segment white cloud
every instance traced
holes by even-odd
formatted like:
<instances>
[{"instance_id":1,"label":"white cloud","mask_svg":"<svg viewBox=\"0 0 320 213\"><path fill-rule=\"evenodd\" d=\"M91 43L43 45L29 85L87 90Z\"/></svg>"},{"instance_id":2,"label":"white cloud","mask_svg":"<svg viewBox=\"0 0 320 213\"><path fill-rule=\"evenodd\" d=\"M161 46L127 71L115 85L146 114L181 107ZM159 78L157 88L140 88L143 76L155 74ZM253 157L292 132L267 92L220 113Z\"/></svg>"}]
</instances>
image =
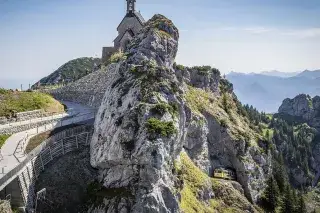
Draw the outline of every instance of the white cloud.
<instances>
[{"instance_id":1,"label":"white cloud","mask_svg":"<svg viewBox=\"0 0 320 213\"><path fill-rule=\"evenodd\" d=\"M271 28L261 27L250 27L248 28L244 28L243 30L250 33L255 34L259 34L268 33L273 31L275 30Z\"/></svg>"},{"instance_id":2,"label":"white cloud","mask_svg":"<svg viewBox=\"0 0 320 213\"><path fill-rule=\"evenodd\" d=\"M281 32L282 35L298 37L299 38L309 38L320 37L320 28L307 28L305 29L289 30Z\"/></svg>"}]
</instances>

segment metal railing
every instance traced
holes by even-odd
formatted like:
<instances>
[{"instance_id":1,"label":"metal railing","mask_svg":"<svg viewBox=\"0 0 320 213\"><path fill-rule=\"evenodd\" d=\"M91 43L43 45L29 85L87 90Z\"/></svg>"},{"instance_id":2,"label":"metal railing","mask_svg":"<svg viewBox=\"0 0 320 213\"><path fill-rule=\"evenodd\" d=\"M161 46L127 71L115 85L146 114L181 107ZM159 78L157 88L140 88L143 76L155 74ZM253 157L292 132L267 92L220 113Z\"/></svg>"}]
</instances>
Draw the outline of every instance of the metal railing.
<instances>
[{"instance_id":1,"label":"metal railing","mask_svg":"<svg viewBox=\"0 0 320 213\"><path fill-rule=\"evenodd\" d=\"M76 127L69 130L66 130L57 134L46 140L39 145L29 153L28 153L23 161L18 165L3 176L0 180L0 189L1 191L4 186L3 185L9 181L10 182L13 180L9 180L23 171L21 171L26 165L28 163L33 159L39 155L46 147L52 143L55 143L51 141L56 141L62 138L67 137L74 134L74 132L77 132L82 131L78 129L82 126ZM84 114L74 117L70 120L66 120L68 125L71 124L82 122L86 120L89 120L96 117L95 116L96 111ZM19 142L23 143L26 143L26 140L23 139Z\"/></svg>"},{"instance_id":2,"label":"metal railing","mask_svg":"<svg viewBox=\"0 0 320 213\"><path fill-rule=\"evenodd\" d=\"M47 131L52 129L57 128L64 126L73 124L88 120L95 118L95 113L97 112L93 111L95 112L91 112L80 115L75 115L74 117L70 117L56 121L56 124L53 123L44 125L42 126L37 126L37 128L36 133L29 133L27 132L25 137L19 141L19 142L15 150L13 155L17 155L16 154L19 148L23 154L27 154L25 152L25 147L26 145L32 137L36 135Z\"/></svg>"}]
</instances>

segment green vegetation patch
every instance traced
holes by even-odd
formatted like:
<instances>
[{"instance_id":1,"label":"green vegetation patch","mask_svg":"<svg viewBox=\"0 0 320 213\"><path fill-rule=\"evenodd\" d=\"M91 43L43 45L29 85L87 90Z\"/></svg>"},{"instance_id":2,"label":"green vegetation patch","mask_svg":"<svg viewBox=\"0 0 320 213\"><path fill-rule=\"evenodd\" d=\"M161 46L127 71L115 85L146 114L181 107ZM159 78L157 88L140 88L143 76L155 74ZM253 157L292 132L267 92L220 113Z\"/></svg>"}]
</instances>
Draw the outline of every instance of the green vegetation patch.
<instances>
[{"instance_id":1,"label":"green vegetation patch","mask_svg":"<svg viewBox=\"0 0 320 213\"><path fill-rule=\"evenodd\" d=\"M229 92L233 90L233 84L226 79L223 78L221 79L220 80L219 88L222 93L224 93Z\"/></svg>"},{"instance_id":2,"label":"green vegetation patch","mask_svg":"<svg viewBox=\"0 0 320 213\"><path fill-rule=\"evenodd\" d=\"M111 55L109 59L109 63L117 63L121 61L121 60L125 60L127 57L122 51L118 51L120 52L117 52Z\"/></svg>"},{"instance_id":3,"label":"green vegetation patch","mask_svg":"<svg viewBox=\"0 0 320 213\"><path fill-rule=\"evenodd\" d=\"M62 104L56 100L50 95L38 92L26 92L12 91L8 91L0 94L0 116L11 117L15 116L15 113L20 112L36 110L42 109L47 112L61 112L65 110Z\"/></svg>"},{"instance_id":4,"label":"green vegetation patch","mask_svg":"<svg viewBox=\"0 0 320 213\"><path fill-rule=\"evenodd\" d=\"M179 205L182 211L188 213L204 213L225 212L223 213L232 212L243 212L251 205L247 199L237 190L232 187L231 181L227 181L216 179L211 178L198 168L189 157L185 152L180 154L180 159L175 161L174 166L174 171L178 174L178 178L183 184L179 190L178 188L181 198ZM215 196L215 197L206 201L204 201L199 198L199 194L201 194L201 191L205 191L211 188ZM253 212L258 212L255 208L251 208Z\"/></svg>"},{"instance_id":5,"label":"green vegetation patch","mask_svg":"<svg viewBox=\"0 0 320 213\"><path fill-rule=\"evenodd\" d=\"M202 113L206 112L212 115L222 126L227 128L231 136L236 140L243 140L247 142L247 144L256 145L257 140L263 137L259 133L251 128L249 120L238 112L238 108L237 103L233 97L231 93L225 93L221 96L217 96L211 92L189 86L185 96L186 102L193 112L203 117Z\"/></svg>"},{"instance_id":6,"label":"green vegetation patch","mask_svg":"<svg viewBox=\"0 0 320 213\"><path fill-rule=\"evenodd\" d=\"M184 70L186 68L184 66L179 64L175 64L175 68L179 70Z\"/></svg>"},{"instance_id":7,"label":"green vegetation patch","mask_svg":"<svg viewBox=\"0 0 320 213\"><path fill-rule=\"evenodd\" d=\"M146 126L148 130L149 133L154 134L158 134L165 137L168 137L176 133L177 131L172 121L167 122L159 120L160 119L155 118L151 118L147 120Z\"/></svg>"},{"instance_id":8,"label":"green vegetation patch","mask_svg":"<svg viewBox=\"0 0 320 213\"><path fill-rule=\"evenodd\" d=\"M42 78L40 81L40 85L37 83L32 86L32 88L38 88L39 85L41 88L51 89L54 89L58 87L62 86L66 83L70 82L75 81L93 72L93 70L94 66L98 66L101 62L99 58L83 57L81 58L75 59L70 61L66 63L60 67L55 71L46 77Z\"/></svg>"},{"instance_id":9,"label":"green vegetation patch","mask_svg":"<svg viewBox=\"0 0 320 213\"><path fill-rule=\"evenodd\" d=\"M0 148L3 146L5 142L11 135L0 135Z\"/></svg>"},{"instance_id":10,"label":"green vegetation patch","mask_svg":"<svg viewBox=\"0 0 320 213\"><path fill-rule=\"evenodd\" d=\"M164 103L160 103L158 104L157 104L151 109L153 113L160 114L158 115L163 115L167 112L168 112L173 116L177 116L178 114L178 105L175 103L169 103L171 104Z\"/></svg>"},{"instance_id":11,"label":"green vegetation patch","mask_svg":"<svg viewBox=\"0 0 320 213\"><path fill-rule=\"evenodd\" d=\"M155 32L162 38L167 39L172 38L172 36L170 34L163 30L158 30L158 28Z\"/></svg>"}]
</instances>

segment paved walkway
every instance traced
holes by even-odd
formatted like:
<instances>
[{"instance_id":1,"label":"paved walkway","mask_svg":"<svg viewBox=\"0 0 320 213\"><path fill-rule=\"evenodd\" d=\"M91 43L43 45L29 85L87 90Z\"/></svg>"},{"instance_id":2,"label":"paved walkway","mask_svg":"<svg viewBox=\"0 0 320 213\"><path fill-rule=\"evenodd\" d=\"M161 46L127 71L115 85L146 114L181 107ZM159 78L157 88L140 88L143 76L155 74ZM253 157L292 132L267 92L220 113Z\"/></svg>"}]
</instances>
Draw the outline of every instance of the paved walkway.
<instances>
[{"instance_id":1,"label":"paved walkway","mask_svg":"<svg viewBox=\"0 0 320 213\"><path fill-rule=\"evenodd\" d=\"M6 140L5 144L2 146L1 150L2 158L0 162L0 178L4 176L7 173L14 168L21 162L25 159L24 151L27 145L28 140L34 135L38 134L45 131L59 127L68 125L86 120L88 120L91 115L92 119L94 114L95 109L75 103L63 101L62 102L67 105L68 109L73 109L68 111L76 116L69 119L58 121L36 128L14 134ZM30 121L33 122L38 122L37 118ZM70 114L66 113L62 118ZM45 119L52 119L52 115L51 117Z\"/></svg>"}]
</instances>

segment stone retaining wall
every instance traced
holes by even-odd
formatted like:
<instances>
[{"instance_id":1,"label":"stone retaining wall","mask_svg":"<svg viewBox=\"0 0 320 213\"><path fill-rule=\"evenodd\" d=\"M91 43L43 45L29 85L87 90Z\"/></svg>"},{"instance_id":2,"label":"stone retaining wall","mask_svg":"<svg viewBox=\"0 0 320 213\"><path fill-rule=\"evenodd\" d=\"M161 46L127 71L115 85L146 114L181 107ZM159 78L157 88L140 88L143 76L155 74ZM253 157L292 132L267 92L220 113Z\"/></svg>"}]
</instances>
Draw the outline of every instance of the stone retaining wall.
<instances>
[{"instance_id":1,"label":"stone retaining wall","mask_svg":"<svg viewBox=\"0 0 320 213\"><path fill-rule=\"evenodd\" d=\"M15 126L11 126L0 130L0 134L9 135L24 131L25 131L29 129L37 128L38 126L42 126L48 124L61 120L61 118L56 118L54 119L41 121L33 123L24 124L24 125Z\"/></svg>"},{"instance_id":2,"label":"stone retaining wall","mask_svg":"<svg viewBox=\"0 0 320 213\"><path fill-rule=\"evenodd\" d=\"M82 78L75 82L69 84L63 87L53 90L47 91L45 92L50 94L57 99L61 100L70 101L93 107L98 107L100 106L105 93L107 87L106 83L109 76L108 73L111 69L116 69L116 64L111 64L107 67L101 68L101 69Z\"/></svg>"},{"instance_id":3,"label":"stone retaining wall","mask_svg":"<svg viewBox=\"0 0 320 213\"><path fill-rule=\"evenodd\" d=\"M49 112L45 112L42 110L32 110L34 111L29 111L16 113L16 117L8 118L4 117L0 117L0 125L3 125L16 122L24 121L33 119L37 118L50 116L56 114L56 113Z\"/></svg>"}]
</instances>

